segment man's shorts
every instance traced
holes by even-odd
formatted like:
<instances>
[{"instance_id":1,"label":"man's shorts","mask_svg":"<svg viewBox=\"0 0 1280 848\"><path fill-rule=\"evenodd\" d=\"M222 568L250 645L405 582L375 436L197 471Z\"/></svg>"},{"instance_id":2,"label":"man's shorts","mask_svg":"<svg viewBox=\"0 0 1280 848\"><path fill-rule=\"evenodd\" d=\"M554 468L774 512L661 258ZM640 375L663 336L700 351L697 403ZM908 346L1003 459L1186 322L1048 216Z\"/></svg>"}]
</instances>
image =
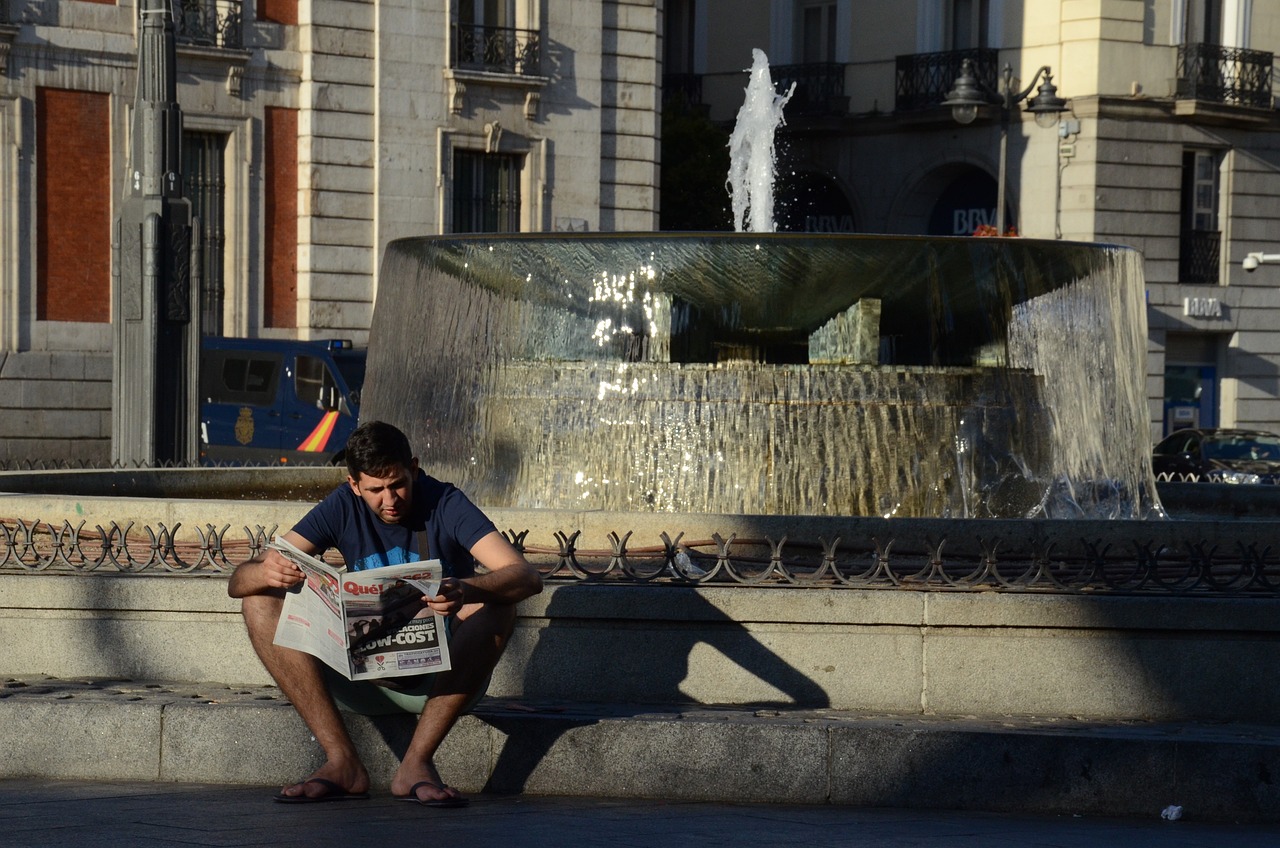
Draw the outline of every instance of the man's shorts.
<instances>
[{"instance_id":1,"label":"man's shorts","mask_svg":"<svg viewBox=\"0 0 1280 848\"><path fill-rule=\"evenodd\" d=\"M435 684L436 673L432 673L387 679L392 688L367 681L350 681L327 665L322 665L326 684L339 709L363 715L384 715L402 713L420 715L423 710ZM464 708L463 714L469 713L486 693L491 679L491 674Z\"/></svg>"}]
</instances>

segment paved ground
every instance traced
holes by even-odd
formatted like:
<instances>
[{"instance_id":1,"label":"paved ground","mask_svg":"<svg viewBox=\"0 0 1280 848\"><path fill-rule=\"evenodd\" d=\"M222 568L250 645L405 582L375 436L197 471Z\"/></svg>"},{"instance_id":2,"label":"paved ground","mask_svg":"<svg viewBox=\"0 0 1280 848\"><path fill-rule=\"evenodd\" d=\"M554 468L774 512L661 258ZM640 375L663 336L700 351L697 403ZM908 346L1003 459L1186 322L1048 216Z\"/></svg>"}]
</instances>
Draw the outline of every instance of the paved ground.
<instances>
[{"instance_id":1,"label":"paved ground","mask_svg":"<svg viewBox=\"0 0 1280 848\"><path fill-rule=\"evenodd\" d=\"M434 844L486 848L540 848L544 846L677 847L686 845L743 847L790 845L820 848L848 846L960 848L1274 848L1280 844L1280 826L1215 824L1161 820L1158 810L1142 820L1018 816L914 810L864 809L850 807L636 801L522 796L477 797L463 810L433 810L379 796L369 800L290 807L269 801L276 788L214 786L190 784L23 780L0 780L0 845L10 848L69 846L156 848L163 846L373 846Z\"/></svg>"}]
</instances>

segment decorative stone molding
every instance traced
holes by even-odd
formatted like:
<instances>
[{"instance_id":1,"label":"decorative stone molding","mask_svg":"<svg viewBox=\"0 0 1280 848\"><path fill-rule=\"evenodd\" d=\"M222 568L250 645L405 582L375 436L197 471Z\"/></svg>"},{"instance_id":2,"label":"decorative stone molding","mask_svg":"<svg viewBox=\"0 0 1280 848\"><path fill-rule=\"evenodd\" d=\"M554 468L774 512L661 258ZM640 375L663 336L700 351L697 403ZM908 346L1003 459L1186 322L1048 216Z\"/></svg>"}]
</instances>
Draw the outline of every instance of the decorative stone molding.
<instances>
[{"instance_id":1,"label":"decorative stone molding","mask_svg":"<svg viewBox=\"0 0 1280 848\"><path fill-rule=\"evenodd\" d=\"M524 92L524 116L531 121L537 121L540 102L541 92L550 82L550 78L539 76L506 74L453 68L444 69L448 91L450 111L455 115L460 115L465 111L468 86L490 88L496 90L512 90Z\"/></svg>"},{"instance_id":2,"label":"decorative stone molding","mask_svg":"<svg viewBox=\"0 0 1280 848\"><path fill-rule=\"evenodd\" d=\"M245 50L186 44L178 44L177 51L181 67L185 70L211 77L215 79L222 78L227 92L233 96L240 97L242 93L242 79L252 52Z\"/></svg>"},{"instance_id":3,"label":"decorative stone molding","mask_svg":"<svg viewBox=\"0 0 1280 848\"><path fill-rule=\"evenodd\" d=\"M463 112L465 105L466 86L464 82L455 78L448 79L449 89L449 101L451 114L459 115Z\"/></svg>"}]
</instances>

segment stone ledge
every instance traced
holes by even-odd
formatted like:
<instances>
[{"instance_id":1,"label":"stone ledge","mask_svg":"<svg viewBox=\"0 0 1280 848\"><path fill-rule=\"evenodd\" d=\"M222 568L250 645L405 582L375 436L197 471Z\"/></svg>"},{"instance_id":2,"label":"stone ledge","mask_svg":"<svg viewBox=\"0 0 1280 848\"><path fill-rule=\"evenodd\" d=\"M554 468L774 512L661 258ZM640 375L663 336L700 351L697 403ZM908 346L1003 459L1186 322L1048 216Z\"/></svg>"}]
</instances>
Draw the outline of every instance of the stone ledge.
<instances>
[{"instance_id":1,"label":"stone ledge","mask_svg":"<svg viewBox=\"0 0 1280 848\"><path fill-rule=\"evenodd\" d=\"M458 724L440 752L437 762L449 781L464 791L745 802L777 802L1150 817L1169 803L1186 804L1201 820L1280 821L1280 787L1268 777L1280 770L1280 726L1214 723L1098 722L1001 716L931 717L825 710L561 702L488 698ZM212 684L22 678L0 683L0 777L169 781L258 785L295 781L319 764L319 750L294 712L272 687L225 687ZM379 791L385 790L414 725L412 716L348 717L348 723Z\"/></svg>"}]
</instances>

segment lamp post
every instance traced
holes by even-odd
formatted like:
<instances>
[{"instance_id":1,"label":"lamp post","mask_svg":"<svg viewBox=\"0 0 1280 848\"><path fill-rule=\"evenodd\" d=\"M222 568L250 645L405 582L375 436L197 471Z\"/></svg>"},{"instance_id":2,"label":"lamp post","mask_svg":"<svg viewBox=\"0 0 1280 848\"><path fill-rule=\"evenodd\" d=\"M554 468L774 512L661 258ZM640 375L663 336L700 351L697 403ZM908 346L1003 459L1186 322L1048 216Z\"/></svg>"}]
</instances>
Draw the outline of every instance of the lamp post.
<instances>
[{"instance_id":1,"label":"lamp post","mask_svg":"<svg viewBox=\"0 0 1280 848\"><path fill-rule=\"evenodd\" d=\"M1047 128L1053 126L1059 114L1067 110L1066 101L1057 95L1049 65L1039 68L1028 86L1020 91L1015 91L1013 84L1013 71L1010 64L1005 65L1002 73L1003 83L998 93L976 77L972 60L967 58L962 61L960 77L941 105L951 108L953 118L960 124L972 124L982 106L995 106L1000 109L1001 129L999 155L997 202L997 235L1004 235L1007 141L1011 115L1020 103L1027 99L1026 110L1034 115L1038 125ZM1033 97L1028 98L1042 76L1044 80Z\"/></svg>"}]
</instances>

